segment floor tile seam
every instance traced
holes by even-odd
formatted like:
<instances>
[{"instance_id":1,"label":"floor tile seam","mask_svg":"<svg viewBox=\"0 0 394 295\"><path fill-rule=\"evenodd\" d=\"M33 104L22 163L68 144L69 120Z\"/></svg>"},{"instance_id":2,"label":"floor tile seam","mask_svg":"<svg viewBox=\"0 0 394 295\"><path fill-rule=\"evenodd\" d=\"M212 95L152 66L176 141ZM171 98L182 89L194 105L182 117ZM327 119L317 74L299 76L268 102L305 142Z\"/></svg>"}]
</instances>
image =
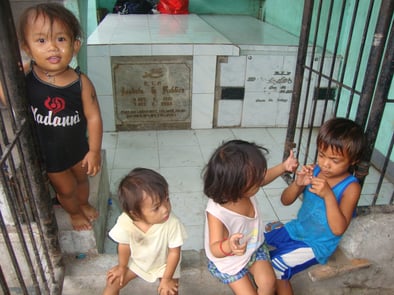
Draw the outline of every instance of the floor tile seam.
<instances>
[{"instance_id":1,"label":"floor tile seam","mask_svg":"<svg viewBox=\"0 0 394 295\"><path fill-rule=\"evenodd\" d=\"M277 220L279 220L279 214L278 216L277 211L275 207L272 203L269 196L268 195L264 190L263 190L262 189L264 196L268 202L271 208L275 215Z\"/></svg>"},{"instance_id":2,"label":"floor tile seam","mask_svg":"<svg viewBox=\"0 0 394 295\"><path fill-rule=\"evenodd\" d=\"M198 142L198 146L200 153L201 158L203 161L202 169L204 169L205 165L206 167L206 162L203 151L202 150L201 144L199 143Z\"/></svg>"}]
</instances>

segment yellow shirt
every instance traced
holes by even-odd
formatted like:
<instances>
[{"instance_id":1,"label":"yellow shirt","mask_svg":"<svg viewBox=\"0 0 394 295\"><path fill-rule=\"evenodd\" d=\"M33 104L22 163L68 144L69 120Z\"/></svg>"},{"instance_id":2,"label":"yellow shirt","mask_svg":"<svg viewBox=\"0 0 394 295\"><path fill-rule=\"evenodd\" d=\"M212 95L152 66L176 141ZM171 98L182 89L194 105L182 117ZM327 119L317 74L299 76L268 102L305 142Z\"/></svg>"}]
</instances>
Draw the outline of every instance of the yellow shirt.
<instances>
[{"instance_id":1,"label":"yellow shirt","mask_svg":"<svg viewBox=\"0 0 394 295\"><path fill-rule=\"evenodd\" d=\"M115 242L130 245L131 253L128 266L136 275L149 282L153 282L158 278L162 277L166 267L167 257L169 248L174 248L182 246L187 236L186 231L183 225L175 215L171 213L169 219L165 222L161 224L155 224L145 233L135 226L133 220L127 214L123 213L118 218L116 223L109 233L109 235ZM180 260L174 274L173 278L180 278Z\"/></svg>"}]
</instances>

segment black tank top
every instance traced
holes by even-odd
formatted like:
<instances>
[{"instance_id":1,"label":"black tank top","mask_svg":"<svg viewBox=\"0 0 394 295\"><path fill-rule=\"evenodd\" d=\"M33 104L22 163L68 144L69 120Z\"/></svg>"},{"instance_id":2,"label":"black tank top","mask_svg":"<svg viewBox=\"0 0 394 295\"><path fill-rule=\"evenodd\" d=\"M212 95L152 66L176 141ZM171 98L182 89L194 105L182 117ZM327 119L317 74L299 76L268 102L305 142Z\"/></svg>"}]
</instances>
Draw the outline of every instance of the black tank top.
<instances>
[{"instance_id":1,"label":"black tank top","mask_svg":"<svg viewBox=\"0 0 394 295\"><path fill-rule=\"evenodd\" d=\"M64 87L55 86L47 83L38 78L32 69L26 76L27 94L29 103L39 138L42 155L46 165L47 172L58 172L66 170L82 160L85 155L89 150L87 138L87 122L84 115L81 94L81 79L79 70L75 69L79 77L77 80Z\"/></svg>"}]
</instances>

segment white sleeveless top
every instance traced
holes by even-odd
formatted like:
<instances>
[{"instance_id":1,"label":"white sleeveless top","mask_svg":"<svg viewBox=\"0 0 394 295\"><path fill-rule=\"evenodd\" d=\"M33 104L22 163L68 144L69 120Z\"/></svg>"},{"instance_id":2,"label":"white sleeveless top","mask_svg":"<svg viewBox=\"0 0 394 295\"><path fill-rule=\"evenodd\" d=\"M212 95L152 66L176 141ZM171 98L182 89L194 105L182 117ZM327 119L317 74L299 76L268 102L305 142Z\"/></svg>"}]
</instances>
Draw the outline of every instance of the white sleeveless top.
<instances>
[{"instance_id":1,"label":"white sleeveless top","mask_svg":"<svg viewBox=\"0 0 394 295\"><path fill-rule=\"evenodd\" d=\"M248 240L247 250L243 256L229 256L221 258L217 258L211 253L209 245L209 234L207 216L205 223L205 251L209 260L212 261L220 272L232 275L237 274L249 261L252 254L264 243L264 229L257 203L256 197L255 196L250 198L254 208L255 214L254 218L252 218L236 213L221 206L220 204L216 203L211 199L208 200L206 211L221 221L227 229L229 233L229 236L235 233L241 233L245 236L241 241Z\"/></svg>"}]
</instances>

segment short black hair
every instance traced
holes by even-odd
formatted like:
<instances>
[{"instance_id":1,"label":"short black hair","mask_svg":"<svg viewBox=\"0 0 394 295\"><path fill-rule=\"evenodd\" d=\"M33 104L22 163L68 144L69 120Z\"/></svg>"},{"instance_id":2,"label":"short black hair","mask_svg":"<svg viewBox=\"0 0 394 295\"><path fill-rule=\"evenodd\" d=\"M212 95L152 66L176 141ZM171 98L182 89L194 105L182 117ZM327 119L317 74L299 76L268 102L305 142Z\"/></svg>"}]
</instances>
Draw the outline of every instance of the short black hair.
<instances>
[{"instance_id":1,"label":"short black hair","mask_svg":"<svg viewBox=\"0 0 394 295\"><path fill-rule=\"evenodd\" d=\"M69 10L62 5L55 3L42 3L30 7L25 10L20 17L19 21L18 30L18 35L21 45L26 45L25 31L28 24L29 19L31 16L35 20L40 16L44 16L50 21L51 25L56 21L60 22L71 36L73 40L79 39L83 39L83 31L79 21L75 15Z\"/></svg>"},{"instance_id":2,"label":"short black hair","mask_svg":"<svg viewBox=\"0 0 394 295\"><path fill-rule=\"evenodd\" d=\"M262 185L263 180L267 169L267 162L264 154L268 152L265 148L254 143L241 140L231 140L218 147L212 155L205 168L203 177L204 181L204 192L206 196L213 199L216 203L223 204L231 201L236 202L251 188L256 185Z\"/></svg>"},{"instance_id":3,"label":"short black hair","mask_svg":"<svg viewBox=\"0 0 394 295\"><path fill-rule=\"evenodd\" d=\"M320 127L316 142L318 148L325 150L330 147L335 151L341 153L342 155L346 154L348 156L351 163L356 163L361 160L364 152L365 146L365 138L364 133L360 125L349 119L337 117L338 118L333 118L327 121Z\"/></svg>"},{"instance_id":4,"label":"short black hair","mask_svg":"<svg viewBox=\"0 0 394 295\"><path fill-rule=\"evenodd\" d=\"M121 180L118 190L118 197L122 210L129 215L132 219L136 218L143 219L141 208L141 204L145 195L148 195L161 203L168 198L168 184L163 176L153 170L145 168L135 168Z\"/></svg>"}]
</instances>

